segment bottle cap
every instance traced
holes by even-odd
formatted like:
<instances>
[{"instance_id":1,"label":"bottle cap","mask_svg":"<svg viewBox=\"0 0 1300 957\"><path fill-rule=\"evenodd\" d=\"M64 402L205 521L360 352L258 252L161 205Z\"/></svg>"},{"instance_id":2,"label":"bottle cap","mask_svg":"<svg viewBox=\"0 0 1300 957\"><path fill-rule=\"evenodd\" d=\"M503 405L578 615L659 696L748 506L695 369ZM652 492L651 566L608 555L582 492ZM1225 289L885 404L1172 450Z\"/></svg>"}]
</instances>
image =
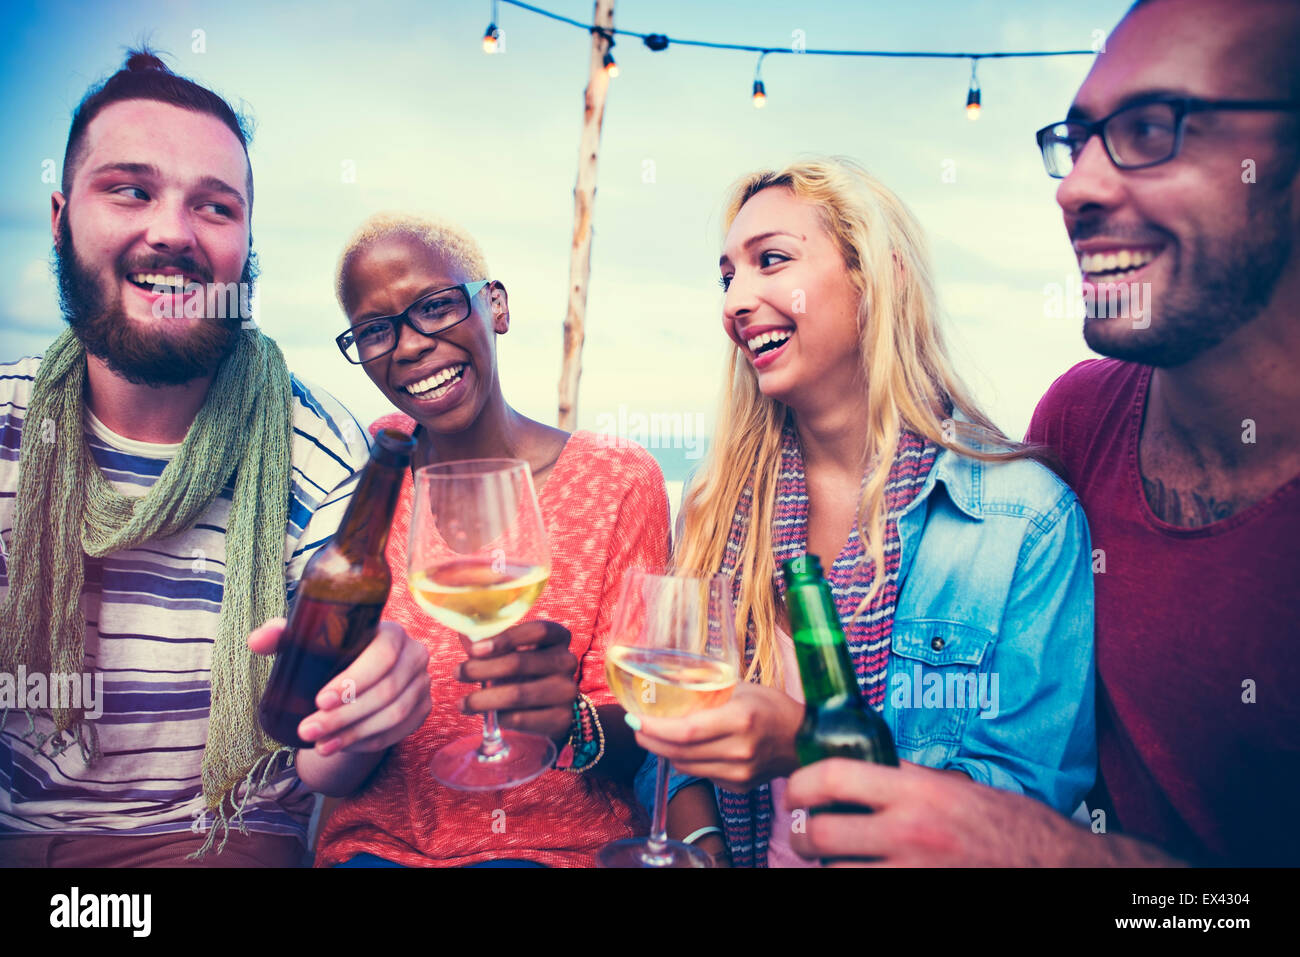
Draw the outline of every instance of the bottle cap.
<instances>
[{"instance_id":1,"label":"bottle cap","mask_svg":"<svg viewBox=\"0 0 1300 957\"><path fill-rule=\"evenodd\" d=\"M414 438L399 430L385 428L377 433L371 453L371 459L396 468L405 468L409 463L416 445Z\"/></svg>"},{"instance_id":2,"label":"bottle cap","mask_svg":"<svg viewBox=\"0 0 1300 957\"><path fill-rule=\"evenodd\" d=\"M787 587L792 586L798 578L811 578L816 579L824 577L819 557L815 555L806 553L784 562L782 568L783 574Z\"/></svg>"}]
</instances>

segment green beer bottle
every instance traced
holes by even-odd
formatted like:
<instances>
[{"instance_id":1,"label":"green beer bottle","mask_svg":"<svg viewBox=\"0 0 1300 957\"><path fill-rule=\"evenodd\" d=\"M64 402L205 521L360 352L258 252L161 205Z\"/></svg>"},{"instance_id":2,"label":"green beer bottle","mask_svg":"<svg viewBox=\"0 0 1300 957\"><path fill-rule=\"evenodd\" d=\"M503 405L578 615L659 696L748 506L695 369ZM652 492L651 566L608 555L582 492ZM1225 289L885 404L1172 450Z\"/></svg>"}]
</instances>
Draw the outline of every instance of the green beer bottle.
<instances>
[{"instance_id":1,"label":"green beer bottle","mask_svg":"<svg viewBox=\"0 0 1300 957\"><path fill-rule=\"evenodd\" d=\"M853 758L893 766L899 765L888 724L862 697L829 585L824 579L819 557L807 554L783 562L782 570L787 589L786 599L805 701L805 715L795 738L796 750L801 766L830 757Z\"/></svg>"}]
</instances>

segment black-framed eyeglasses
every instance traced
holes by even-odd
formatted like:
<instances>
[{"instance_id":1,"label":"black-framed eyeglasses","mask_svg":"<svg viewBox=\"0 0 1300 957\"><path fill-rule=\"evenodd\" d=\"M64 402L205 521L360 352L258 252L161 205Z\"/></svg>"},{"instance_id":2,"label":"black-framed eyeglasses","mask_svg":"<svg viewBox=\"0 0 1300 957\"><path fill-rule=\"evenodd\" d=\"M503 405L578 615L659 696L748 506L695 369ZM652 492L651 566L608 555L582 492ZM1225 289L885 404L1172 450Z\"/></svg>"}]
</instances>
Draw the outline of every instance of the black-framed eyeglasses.
<instances>
[{"instance_id":1,"label":"black-framed eyeglasses","mask_svg":"<svg viewBox=\"0 0 1300 957\"><path fill-rule=\"evenodd\" d=\"M402 324L408 325L423 335L432 336L443 333L468 318L472 313L473 298L493 280L481 280L436 290L419 298L400 314L370 319L357 324L336 337L335 342L347 360L354 364L362 364L389 354L397 348Z\"/></svg>"},{"instance_id":2,"label":"black-framed eyeglasses","mask_svg":"<svg viewBox=\"0 0 1300 957\"><path fill-rule=\"evenodd\" d=\"M1048 174L1054 178L1064 178L1073 170L1075 162L1093 135L1100 135L1108 156L1119 170L1132 170L1146 168L1166 162L1177 156L1181 147L1185 119L1189 114L1213 111L1265 111L1300 112L1300 101L1246 100L1203 100L1194 98L1158 97L1128 105L1096 121L1068 120L1048 125L1037 131L1036 137Z\"/></svg>"}]
</instances>

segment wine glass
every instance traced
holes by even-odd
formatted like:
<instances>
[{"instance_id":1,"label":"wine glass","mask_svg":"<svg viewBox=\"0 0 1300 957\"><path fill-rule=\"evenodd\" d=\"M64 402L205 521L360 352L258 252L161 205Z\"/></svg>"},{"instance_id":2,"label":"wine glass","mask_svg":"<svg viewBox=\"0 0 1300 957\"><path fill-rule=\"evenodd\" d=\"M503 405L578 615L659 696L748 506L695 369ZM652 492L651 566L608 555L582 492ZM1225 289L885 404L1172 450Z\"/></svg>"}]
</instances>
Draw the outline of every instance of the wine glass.
<instances>
[{"instance_id":1,"label":"wine glass","mask_svg":"<svg viewBox=\"0 0 1300 957\"><path fill-rule=\"evenodd\" d=\"M547 584L551 568L550 550L528 463L510 459L483 459L434 464L416 470L414 477L414 506L408 553L408 581L415 600L435 620L474 641L490 638L517 623L531 608ZM533 779L552 766L557 754L554 743L544 736L499 728L496 711L486 713L482 736L466 736L440 749L434 756L431 773L440 783L459 790L484 791L511 788Z\"/></svg>"},{"instance_id":2,"label":"wine glass","mask_svg":"<svg viewBox=\"0 0 1300 957\"><path fill-rule=\"evenodd\" d=\"M724 704L731 696L739 675L734 609L731 597L731 578L721 574L699 577L681 576L631 569L625 574L614 620L614 641L605 655L608 684L620 704L631 714L653 717L678 717ZM596 857L601 867L711 867L710 855L688 844L666 838L668 761L659 757L651 832L647 838L624 839L605 846Z\"/></svg>"}]
</instances>

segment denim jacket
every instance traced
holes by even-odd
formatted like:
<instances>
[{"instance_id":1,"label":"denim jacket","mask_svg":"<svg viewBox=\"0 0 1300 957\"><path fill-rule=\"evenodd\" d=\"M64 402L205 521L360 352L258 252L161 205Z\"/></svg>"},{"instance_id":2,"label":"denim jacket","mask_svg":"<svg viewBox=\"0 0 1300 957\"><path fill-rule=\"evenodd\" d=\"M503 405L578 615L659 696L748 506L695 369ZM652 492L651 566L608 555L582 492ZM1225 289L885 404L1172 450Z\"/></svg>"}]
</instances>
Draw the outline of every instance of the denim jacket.
<instances>
[{"instance_id":1,"label":"denim jacket","mask_svg":"<svg viewBox=\"0 0 1300 957\"><path fill-rule=\"evenodd\" d=\"M1066 814L1073 812L1093 783L1096 766L1094 695L1093 589L1089 530L1076 495L1048 469L1032 461L988 463L941 448L923 488L898 519L900 543L899 593L891 640L887 693L883 716L892 731L900 759L936 768L961 770L980 783L1031 796ZM651 755L637 776L637 794L648 809L652 803L656 759ZM694 779L673 772L670 794Z\"/></svg>"}]
</instances>

